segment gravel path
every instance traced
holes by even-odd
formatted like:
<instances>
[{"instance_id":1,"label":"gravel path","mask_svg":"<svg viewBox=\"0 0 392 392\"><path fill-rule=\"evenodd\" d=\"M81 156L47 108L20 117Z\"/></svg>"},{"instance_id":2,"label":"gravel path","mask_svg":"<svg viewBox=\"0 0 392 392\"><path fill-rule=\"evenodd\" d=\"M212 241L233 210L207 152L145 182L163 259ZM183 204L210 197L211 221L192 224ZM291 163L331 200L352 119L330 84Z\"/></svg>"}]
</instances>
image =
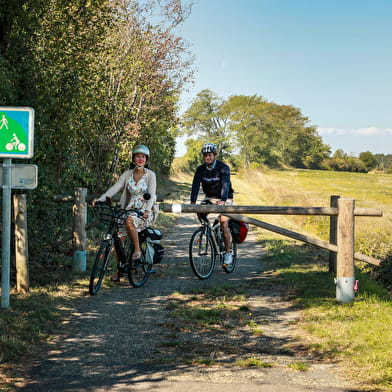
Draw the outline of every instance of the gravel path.
<instances>
[{"instance_id":1,"label":"gravel path","mask_svg":"<svg viewBox=\"0 0 392 392\"><path fill-rule=\"evenodd\" d=\"M164 264L155 267L156 272L142 288L134 289L124 282L112 288L103 288L94 298L87 295L80 300L75 301L62 334L50 342L48 349L30 361L25 381L18 390L31 392L128 391L200 391L219 392L264 391L268 392L307 391L333 392L358 390L339 376L339 369L333 364L320 363L306 353L294 323L302 314L273 287L267 265L260 260L264 251L251 232L245 244L239 246L239 259L235 272L227 275L218 264L210 279L200 281L194 275L188 263L188 245L191 234L198 225L191 215L183 215L176 226L165 237L163 244L166 250ZM213 366L191 365L183 360L184 351L181 346L173 349L161 343L166 342L171 331L166 327L173 324L168 307L174 293L185 295L201 288L210 288L228 284L232 287L247 286L249 294L247 301L255 316L263 319L263 334L259 336L250 335L240 329L224 335L218 333L208 341L189 331L178 332L177 336L187 348L191 342L201 350L207 345L215 360ZM246 351L248 346L256 347L264 362L275 364L270 368L245 368L235 365L235 360ZM288 365L297 362L309 364L309 370L303 372L292 370ZM219 340L225 339L232 349L226 352Z\"/></svg>"}]
</instances>

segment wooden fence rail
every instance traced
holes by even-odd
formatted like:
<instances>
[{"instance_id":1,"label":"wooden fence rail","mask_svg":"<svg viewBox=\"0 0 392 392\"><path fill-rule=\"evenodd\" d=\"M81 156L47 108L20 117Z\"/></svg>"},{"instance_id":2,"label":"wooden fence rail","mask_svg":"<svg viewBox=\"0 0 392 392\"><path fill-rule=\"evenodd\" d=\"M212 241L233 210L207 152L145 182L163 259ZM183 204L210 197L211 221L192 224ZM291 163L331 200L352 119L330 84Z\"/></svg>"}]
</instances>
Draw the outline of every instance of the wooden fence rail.
<instances>
[{"instance_id":1,"label":"wooden fence rail","mask_svg":"<svg viewBox=\"0 0 392 392\"><path fill-rule=\"evenodd\" d=\"M332 216L337 216L339 212L338 208L328 207L301 207L267 206L256 206L234 205L229 206L221 205L207 205L185 204L174 204L160 203L160 210L164 212L173 212L190 213L194 212L215 213L237 213L279 215L309 215ZM370 208L354 208L354 216L365 216L382 217L382 210Z\"/></svg>"}]
</instances>

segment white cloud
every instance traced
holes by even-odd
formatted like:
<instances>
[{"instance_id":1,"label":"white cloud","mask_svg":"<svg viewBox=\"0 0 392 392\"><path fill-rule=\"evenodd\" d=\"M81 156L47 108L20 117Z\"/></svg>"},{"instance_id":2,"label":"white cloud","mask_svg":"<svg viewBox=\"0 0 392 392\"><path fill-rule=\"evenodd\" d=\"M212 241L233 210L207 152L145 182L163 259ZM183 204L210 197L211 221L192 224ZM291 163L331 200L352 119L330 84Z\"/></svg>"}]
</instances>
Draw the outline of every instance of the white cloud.
<instances>
[{"instance_id":1,"label":"white cloud","mask_svg":"<svg viewBox=\"0 0 392 392\"><path fill-rule=\"evenodd\" d=\"M349 131L344 129L334 128L318 128L318 131L319 135L323 136L332 135L344 135L349 133Z\"/></svg>"},{"instance_id":2,"label":"white cloud","mask_svg":"<svg viewBox=\"0 0 392 392\"><path fill-rule=\"evenodd\" d=\"M318 128L319 135L324 136L341 135L366 136L364 137L371 136L392 136L392 128L378 128L374 126L370 126L372 127L353 129L327 128Z\"/></svg>"}]
</instances>

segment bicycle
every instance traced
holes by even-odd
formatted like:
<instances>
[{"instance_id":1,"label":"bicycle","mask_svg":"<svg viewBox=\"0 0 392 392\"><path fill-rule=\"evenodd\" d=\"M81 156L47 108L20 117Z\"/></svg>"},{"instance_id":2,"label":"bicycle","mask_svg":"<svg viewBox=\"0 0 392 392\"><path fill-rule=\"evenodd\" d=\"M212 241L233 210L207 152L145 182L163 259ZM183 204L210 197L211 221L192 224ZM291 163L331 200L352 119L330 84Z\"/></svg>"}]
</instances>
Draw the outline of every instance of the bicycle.
<instances>
[{"instance_id":1,"label":"bicycle","mask_svg":"<svg viewBox=\"0 0 392 392\"><path fill-rule=\"evenodd\" d=\"M107 229L95 258L90 277L89 288L90 295L96 295L100 288L103 280L108 271L109 261L115 252L117 259L117 267L119 272L119 276L126 274L131 285L136 288L143 286L152 272L152 264L146 262L146 237L139 232L139 239L141 251L141 257L137 260L132 260L133 248L132 242L128 235L122 240L118 235L119 229L124 223L127 217L127 213L131 211L135 212L140 216L144 215L140 210L132 209L126 210L117 205L113 206L108 202L96 202L95 207L98 209L100 222L108 225Z\"/></svg>"},{"instance_id":2,"label":"bicycle","mask_svg":"<svg viewBox=\"0 0 392 392\"><path fill-rule=\"evenodd\" d=\"M201 225L192 235L189 246L189 256L192 269L196 276L200 279L207 279L212 273L214 268L217 254L219 255L223 270L227 273L233 273L237 259L237 245L232 239L231 242L230 249L233 256L232 263L230 266L223 264L223 260L225 249L223 234L220 223L217 217L212 225L207 217L199 218Z\"/></svg>"}]
</instances>

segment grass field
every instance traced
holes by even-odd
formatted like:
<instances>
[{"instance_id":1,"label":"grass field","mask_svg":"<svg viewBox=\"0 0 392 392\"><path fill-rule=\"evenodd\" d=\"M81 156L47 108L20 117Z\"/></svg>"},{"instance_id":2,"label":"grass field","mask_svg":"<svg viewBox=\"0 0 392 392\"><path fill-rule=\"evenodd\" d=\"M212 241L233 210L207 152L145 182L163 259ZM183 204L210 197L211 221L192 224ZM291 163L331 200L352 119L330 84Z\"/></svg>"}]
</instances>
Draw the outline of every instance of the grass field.
<instances>
[{"instance_id":1,"label":"grass field","mask_svg":"<svg viewBox=\"0 0 392 392\"><path fill-rule=\"evenodd\" d=\"M264 171L245 171L233 176L233 181L236 191L236 203L241 204L256 204L260 203L269 205L323 207L329 206L331 195L338 195L342 198L351 198L355 200L355 206L382 209L383 217L356 217L355 222L355 247L358 252L381 259L392 252L392 175L302 170L266 170ZM285 224L295 229L299 228L308 233L312 233L325 240L329 239L329 217L301 216L299 217L268 217L268 222L272 221Z\"/></svg>"},{"instance_id":2,"label":"grass field","mask_svg":"<svg viewBox=\"0 0 392 392\"><path fill-rule=\"evenodd\" d=\"M341 363L349 376L363 384L363 389L367 391L392 391L392 334L390 329L392 322L392 305L391 296L383 286L374 281L360 264L356 270L356 277L359 281L359 289L353 304L337 304L335 298L334 275L328 271L328 252L290 240L258 228L258 237L264 242L268 252L268 260L275 270L279 283L283 283L293 294L293 298L304 310L304 317L299 326L303 331L303 337L308 343L309 350L316 353L325 360L337 361ZM383 209L383 218L356 217L356 251L383 259L392 253L392 226L391 222L392 210L392 176L388 175L300 170L268 170L264 171L245 171L232 176L237 204L256 205L329 206L330 195L355 199L356 206ZM266 215L255 218L303 233L310 233L315 236L328 240L329 232L329 219L320 217L295 217Z\"/></svg>"},{"instance_id":3,"label":"grass field","mask_svg":"<svg viewBox=\"0 0 392 392\"><path fill-rule=\"evenodd\" d=\"M383 286L372 278L362 262L357 265L355 275L359 282L359 289L353 304L338 304L335 299L336 293L333 273L328 272L328 252L314 247L297 242L259 228L253 228L268 251L267 261L275 271L277 282L286 286L292 294L292 300L304 309L304 316L298 326L302 332L301 337L307 344L308 350L317 355L324 361L336 361L344 368L347 375L363 385L363 391L392 391L392 334L390 330L392 322L392 305L391 296ZM331 195L355 199L355 206L382 209L384 217L356 217L355 222L356 251L382 259L392 253L392 175L302 170L271 170L245 171L233 173L232 180L235 191L235 203L244 205L299 206L318 207L329 206ZM329 217L322 217L263 215L254 215L253 217L294 231L329 240ZM179 178L182 184L191 181L191 176L182 174Z\"/></svg>"}]
</instances>

